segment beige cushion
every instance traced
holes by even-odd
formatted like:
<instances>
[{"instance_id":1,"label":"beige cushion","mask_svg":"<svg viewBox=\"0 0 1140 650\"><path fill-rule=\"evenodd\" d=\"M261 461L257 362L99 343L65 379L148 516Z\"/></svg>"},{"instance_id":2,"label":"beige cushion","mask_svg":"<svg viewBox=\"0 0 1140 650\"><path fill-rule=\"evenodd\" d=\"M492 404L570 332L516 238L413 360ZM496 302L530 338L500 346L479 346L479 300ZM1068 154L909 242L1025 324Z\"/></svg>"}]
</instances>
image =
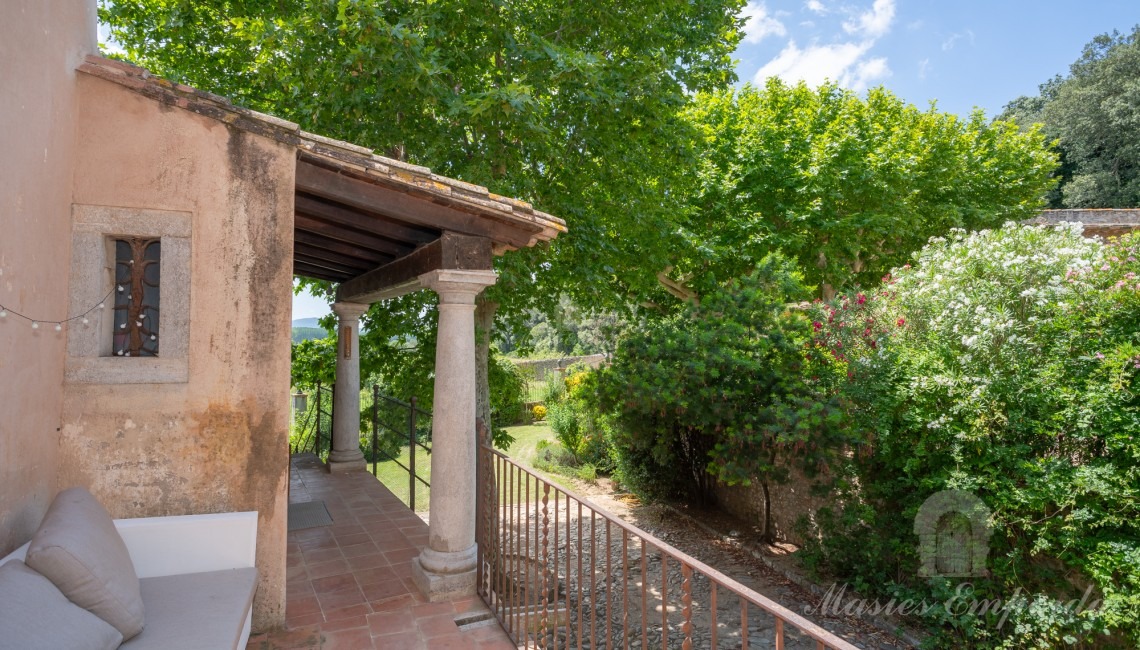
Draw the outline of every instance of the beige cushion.
<instances>
[{"instance_id":1,"label":"beige cushion","mask_svg":"<svg viewBox=\"0 0 1140 650\"><path fill-rule=\"evenodd\" d=\"M39 529L32 538L25 561L27 565L51 580L68 599L98 616L113 626L127 639L137 635L144 626L143 603L137 576L126 547L107 512L97 500L83 488L71 488L58 494L49 509Z\"/></svg>"},{"instance_id":2,"label":"beige cushion","mask_svg":"<svg viewBox=\"0 0 1140 650\"><path fill-rule=\"evenodd\" d=\"M37 649L108 650L118 648L123 638L119 631L95 615L69 601L50 580L29 568L20 560L12 560L0 566L0 649L25 650Z\"/></svg>"},{"instance_id":3,"label":"beige cushion","mask_svg":"<svg viewBox=\"0 0 1140 650\"><path fill-rule=\"evenodd\" d=\"M147 613L147 624L143 632L123 645L123 650L208 650L237 649L247 616L250 611L258 575L256 568L241 568L216 571L148 578L141 579L141 590Z\"/></svg>"}]
</instances>

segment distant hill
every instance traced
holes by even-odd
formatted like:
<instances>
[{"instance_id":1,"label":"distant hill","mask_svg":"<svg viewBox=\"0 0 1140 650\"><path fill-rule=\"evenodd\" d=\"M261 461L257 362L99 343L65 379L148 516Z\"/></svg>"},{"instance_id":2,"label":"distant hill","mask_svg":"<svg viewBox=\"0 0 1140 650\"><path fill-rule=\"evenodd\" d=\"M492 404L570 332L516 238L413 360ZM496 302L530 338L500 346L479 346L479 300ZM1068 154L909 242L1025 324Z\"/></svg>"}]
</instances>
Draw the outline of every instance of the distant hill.
<instances>
[{"instance_id":1,"label":"distant hill","mask_svg":"<svg viewBox=\"0 0 1140 650\"><path fill-rule=\"evenodd\" d=\"M293 320L292 325L293 328L319 328L319 318L313 317L311 318L305 318Z\"/></svg>"},{"instance_id":2,"label":"distant hill","mask_svg":"<svg viewBox=\"0 0 1140 650\"><path fill-rule=\"evenodd\" d=\"M324 339L328 334L324 329L319 326L319 318L304 318L292 320L292 343L298 343L305 340L314 339Z\"/></svg>"}]
</instances>

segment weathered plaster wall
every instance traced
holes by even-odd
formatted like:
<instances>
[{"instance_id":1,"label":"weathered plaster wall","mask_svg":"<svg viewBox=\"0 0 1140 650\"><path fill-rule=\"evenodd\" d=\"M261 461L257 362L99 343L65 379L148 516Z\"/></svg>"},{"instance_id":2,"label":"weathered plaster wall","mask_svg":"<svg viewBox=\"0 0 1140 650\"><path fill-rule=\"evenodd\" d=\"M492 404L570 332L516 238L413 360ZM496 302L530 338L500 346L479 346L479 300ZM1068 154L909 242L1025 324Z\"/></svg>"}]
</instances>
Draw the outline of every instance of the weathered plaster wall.
<instances>
[{"instance_id":1,"label":"weathered plaster wall","mask_svg":"<svg viewBox=\"0 0 1140 650\"><path fill-rule=\"evenodd\" d=\"M813 517L816 510L827 504L826 499L811 495L811 481L800 472L793 470L787 483L770 485L773 524L776 530L776 538L802 546L803 538L794 531L797 520L802 516ZM714 488L718 506L727 512L749 523L759 531L764 527L764 503L763 488L756 482L749 486L730 486L719 484Z\"/></svg>"},{"instance_id":2,"label":"weathered plaster wall","mask_svg":"<svg viewBox=\"0 0 1140 650\"><path fill-rule=\"evenodd\" d=\"M288 452L288 420L293 207L295 149L181 109L160 104L107 81L81 74L78 81L81 103L74 203L191 214L188 379L185 383L137 384L78 382L66 384L58 486L85 485L118 517L148 516L250 510L260 512L257 554L261 580L255 602L254 629L284 624ZM126 365L138 359L121 358Z\"/></svg>"},{"instance_id":3,"label":"weathered plaster wall","mask_svg":"<svg viewBox=\"0 0 1140 650\"><path fill-rule=\"evenodd\" d=\"M76 100L74 70L85 55L97 52L95 4L72 0L4 0L0 22L0 170L0 304L38 318L66 318ZM65 336L47 327L32 331L28 322L11 316L0 320L0 397L5 405L0 420L0 556L29 540L55 494Z\"/></svg>"}]
</instances>

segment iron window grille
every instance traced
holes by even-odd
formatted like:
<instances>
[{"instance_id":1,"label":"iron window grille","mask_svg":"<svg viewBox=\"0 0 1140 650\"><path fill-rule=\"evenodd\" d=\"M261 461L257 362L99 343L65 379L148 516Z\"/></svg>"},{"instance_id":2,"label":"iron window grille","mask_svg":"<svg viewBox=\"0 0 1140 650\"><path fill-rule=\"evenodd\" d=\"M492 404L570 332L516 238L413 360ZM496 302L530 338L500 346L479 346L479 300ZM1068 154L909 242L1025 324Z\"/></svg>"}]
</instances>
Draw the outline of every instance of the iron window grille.
<instances>
[{"instance_id":1,"label":"iron window grille","mask_svg":"<svg viewBox=\"0 0 1140 650\"><path fill-rule=\"evenodd\" d=\"M152 357L159 355L159 320L161 240L156 238L117 238L115 242L115 276L114 323L112 349L115 356Z\"/></svg>"}]
</instances>

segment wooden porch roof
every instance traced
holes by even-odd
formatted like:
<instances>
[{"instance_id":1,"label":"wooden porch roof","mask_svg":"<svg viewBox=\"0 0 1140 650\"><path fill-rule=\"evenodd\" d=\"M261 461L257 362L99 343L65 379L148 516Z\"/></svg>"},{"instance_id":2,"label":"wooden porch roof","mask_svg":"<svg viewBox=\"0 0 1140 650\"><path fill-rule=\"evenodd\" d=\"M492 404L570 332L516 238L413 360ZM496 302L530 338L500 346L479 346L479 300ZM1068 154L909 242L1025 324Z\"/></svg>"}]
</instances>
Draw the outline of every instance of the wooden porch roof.
<instances>
[{"instance_id":1,"label":"wooden porch roof","mask_svg":"<svg viewBox=\"0 0 1140 650\"><path fill-rule=\"evenodd\" d=\"M434 269L490 270L491 256L553 239L566 229L565 222L522 201L490 193L486 188L432 173L430 169L375 154L373 150L302 131L297 124L232 104L227 98L156 77L143 68L98 56L88 56L78 71L125 86L145 96L296 147L297 151L293 275L341 283L338 294L340 300L366 301L397 294L389 289L398 285L410 290L407 279Z\"/></svg>"}]
</instances>

